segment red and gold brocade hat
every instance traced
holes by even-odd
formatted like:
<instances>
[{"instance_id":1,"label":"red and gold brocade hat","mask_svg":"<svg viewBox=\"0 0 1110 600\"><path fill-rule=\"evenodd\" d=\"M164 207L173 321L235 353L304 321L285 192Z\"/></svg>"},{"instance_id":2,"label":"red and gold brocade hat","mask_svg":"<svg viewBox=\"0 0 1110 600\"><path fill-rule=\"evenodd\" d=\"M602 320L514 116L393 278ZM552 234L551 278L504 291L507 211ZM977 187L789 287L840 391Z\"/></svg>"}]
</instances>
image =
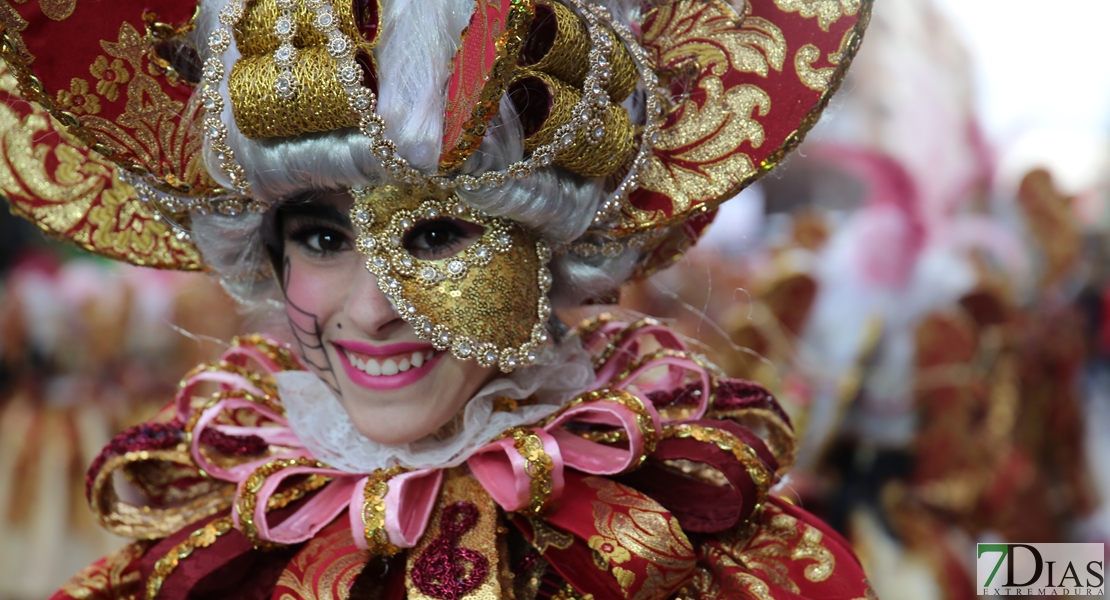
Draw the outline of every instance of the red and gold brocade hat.
<instances>
[{"instance_id":1,"label":"red and gold brocade hat","mask_svg":"<svg viewBox=\"0 0 1110 600\"><path fill-rule=\"evenodd\" d=\"M123 0L108 6L83 0L34 0L0 7L0 55L7 64L3 138L6 195L14 211L33 220L46 231L104 256L159 268L198 269L202 264L187 232L168 223L188 224L189 212L264 210L224 141L220 113L224 103L211 84L228 80L236 123L246 137L265 138L353 127L362 129L376 155L399 182L471 189L497 186L551 164L586 177L605 177L608 193L592 226L578 242L556 251L609 254L630 246L642 251L639 276L671 263L699 236L718 205L778 165L812 127L843 78L869 19L869 0L750 0L738 10L723 0L652 0L630 28L614 21L607 10L580 0L479 0L452 66L438 173L421 173L397 154L374 110L376 78L373 50L381 26L375 0L356 0L352 6L320 0L231 2L220 17L244 56L225 74L219 59L231 36L208 38L208 61L187 39L199 9L195 3ZM528 157L503 171L461 176L458 168L475 150L505 94L511 99L542 97L540 114L522 110ZM648 122L636 124L618 103L639 87L643 93ZM225 167L213 178L200 158L206 139ZM314 60L337 69L307 68Z\"/></svg>"}]
</instances>

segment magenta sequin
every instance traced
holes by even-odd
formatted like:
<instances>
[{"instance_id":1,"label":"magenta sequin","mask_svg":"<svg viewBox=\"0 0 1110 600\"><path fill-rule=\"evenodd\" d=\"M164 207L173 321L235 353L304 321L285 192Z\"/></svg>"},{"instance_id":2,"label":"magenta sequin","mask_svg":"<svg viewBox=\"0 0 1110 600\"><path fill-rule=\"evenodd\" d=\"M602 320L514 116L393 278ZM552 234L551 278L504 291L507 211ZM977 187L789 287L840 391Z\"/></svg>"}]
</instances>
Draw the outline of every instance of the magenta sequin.
<instances>
[{"instance_id":1,"label":"magenta sequin","mask_svg":"<svg viewBox=\"0 0 1110 600\"><path fill-rule=\"evenodd\" d=\"M714 405L716 409L725 411L747 408L762 408L773 412L789 425L790 421L789 417L768 391L758 384L750 381L738 379L721 379L718 383Z\"/></svg>"},{"instance_id":2,"label":"magenta sequin","mask_svg":"<svg viewBox=\"0 0 1110 600\"><path fill-rule=\"evenodd\" d=\"M413 566L411 577L418 590L426 595L442 600L456 600L480 586L489 572L488 559L476 550L456 546L460 537L475 525L479 516L479 510L471 503L457 502L445 508L442 518L440 535L432 541ZM465 567L467 561L471 565L468 573Z\"/></svg>"},{"instance_id":3,"label":"magenta sequin","mask_svg":"<svg viewBox=\"0 0 1110 600\"><path fill-rule=\"evenodd\" d=\"M161 450L175 447L184 440L184 433L180 424L176 421L166 423L144 423L125 430L116 436L103 449L91 465L86 475L86 498L90 498L94 480L108 458L115 455L121 455L130 452L148 450Z\"/></svg>"},{"instance_id":4,"label":"magenta sequin","mask_svg":"<svg viewBox=\"0 0 1110 600\"><path fill-rule=\"evenodd\" d=\"M225 455L238 456L258 456L266 452L269 446L262 438L256 435L236 436L225 434L215 429L207 428L202 431L200 439L201 443Z\"/></svg>"}]
</instances>

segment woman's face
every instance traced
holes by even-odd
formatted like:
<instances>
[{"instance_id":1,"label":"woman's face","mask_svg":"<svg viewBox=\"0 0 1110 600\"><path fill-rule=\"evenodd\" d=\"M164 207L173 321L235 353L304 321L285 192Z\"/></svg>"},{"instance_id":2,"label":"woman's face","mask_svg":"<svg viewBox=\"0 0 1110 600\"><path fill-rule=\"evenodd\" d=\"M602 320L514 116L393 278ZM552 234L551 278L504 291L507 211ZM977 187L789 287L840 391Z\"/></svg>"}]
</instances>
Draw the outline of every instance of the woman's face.
<instances>
[{"instance_id":1,"label":"woman's face","mask_svg":"<svg viewBox=\"0 0 1110 600\"><path fill-rule=\"evenodd\" d=\"M461 361L419 339L412 327L400 318L365 265L365 257L354 248L355 235L348 215L353 200L345 193L319 193L309 202L289 202L279 208L280 235L284 245L281 281L285 294L287 314L304 362L334 390L358 431L374 442L391 445L408 443L436 432L453 418L493 373L493 368L482 368L474 361ZM449 257L465 249L482 235L482 227L467 222L447 219L419 223L402 243L417 258L433 260Z\"/></svg>"}]
</instances>

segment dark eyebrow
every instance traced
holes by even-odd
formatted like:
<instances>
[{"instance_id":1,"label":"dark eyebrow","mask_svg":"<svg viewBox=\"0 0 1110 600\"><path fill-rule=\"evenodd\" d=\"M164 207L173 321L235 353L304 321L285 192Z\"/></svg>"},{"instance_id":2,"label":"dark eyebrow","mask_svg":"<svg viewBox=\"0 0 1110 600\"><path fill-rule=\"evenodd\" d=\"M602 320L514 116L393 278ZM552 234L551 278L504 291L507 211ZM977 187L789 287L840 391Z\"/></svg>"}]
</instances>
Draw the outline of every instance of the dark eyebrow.
<instances>
[{"instance_id":1,"label":"dark eyebrow","mask_svg":"<svg viewBox=\"0 0 1110 600\"><path fill-rule=\"evenodd\" d=\"M306 202L290 201L282 204L279 209L283 219L298 218L314 219L335 225L347 229L352 228L349 216L345 211L341 211L333 206L316 202Z\"/></svg>"}]
</instances>

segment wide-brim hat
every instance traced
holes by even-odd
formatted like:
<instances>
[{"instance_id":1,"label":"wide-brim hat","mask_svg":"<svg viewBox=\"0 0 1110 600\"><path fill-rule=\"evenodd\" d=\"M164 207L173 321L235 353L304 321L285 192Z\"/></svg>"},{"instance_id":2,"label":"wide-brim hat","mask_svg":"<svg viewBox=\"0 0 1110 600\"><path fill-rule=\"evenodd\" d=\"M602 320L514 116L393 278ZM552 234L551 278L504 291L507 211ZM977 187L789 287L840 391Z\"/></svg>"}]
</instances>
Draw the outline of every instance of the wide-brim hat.
<instances>
[{"instance_id":1,"label":"wide-brim hat","mask_svg":"<svg viewBox=\"0 0 1110 600\"><path fill-rule=\"evenodd\" d=\"M187 38L200 10L194 2L121 0L108 5L80 0L40 0L14 4L0 10L0 54L8 69L0 82L4 191L13 212L28 218L49 234L106 257L154 268L196 270L205 268L189 235L189 210L175 208L202 205L218 208L238 191L221 187L205 168L201 66L204 60ZM777 166L814 125L844 77L869 20L869 0L749 0L740 12L723 0L672 0L646 3L642 19L631 27L666 100L657 133L640 141L649 149L638 166L636 185L577 242L562 250L581 254L618 252L630 246L642 252L636 275L641 277L678 259L712 220L716 207ZM487 93L492 74L455 73L452 85L471 85ZM479 0L493 8L534 14L531 0ZM183 199L170 207L156 200L167 196ZM244 207L229 201L224 212L234 214Z\"/></svg>"}]
</instances>

